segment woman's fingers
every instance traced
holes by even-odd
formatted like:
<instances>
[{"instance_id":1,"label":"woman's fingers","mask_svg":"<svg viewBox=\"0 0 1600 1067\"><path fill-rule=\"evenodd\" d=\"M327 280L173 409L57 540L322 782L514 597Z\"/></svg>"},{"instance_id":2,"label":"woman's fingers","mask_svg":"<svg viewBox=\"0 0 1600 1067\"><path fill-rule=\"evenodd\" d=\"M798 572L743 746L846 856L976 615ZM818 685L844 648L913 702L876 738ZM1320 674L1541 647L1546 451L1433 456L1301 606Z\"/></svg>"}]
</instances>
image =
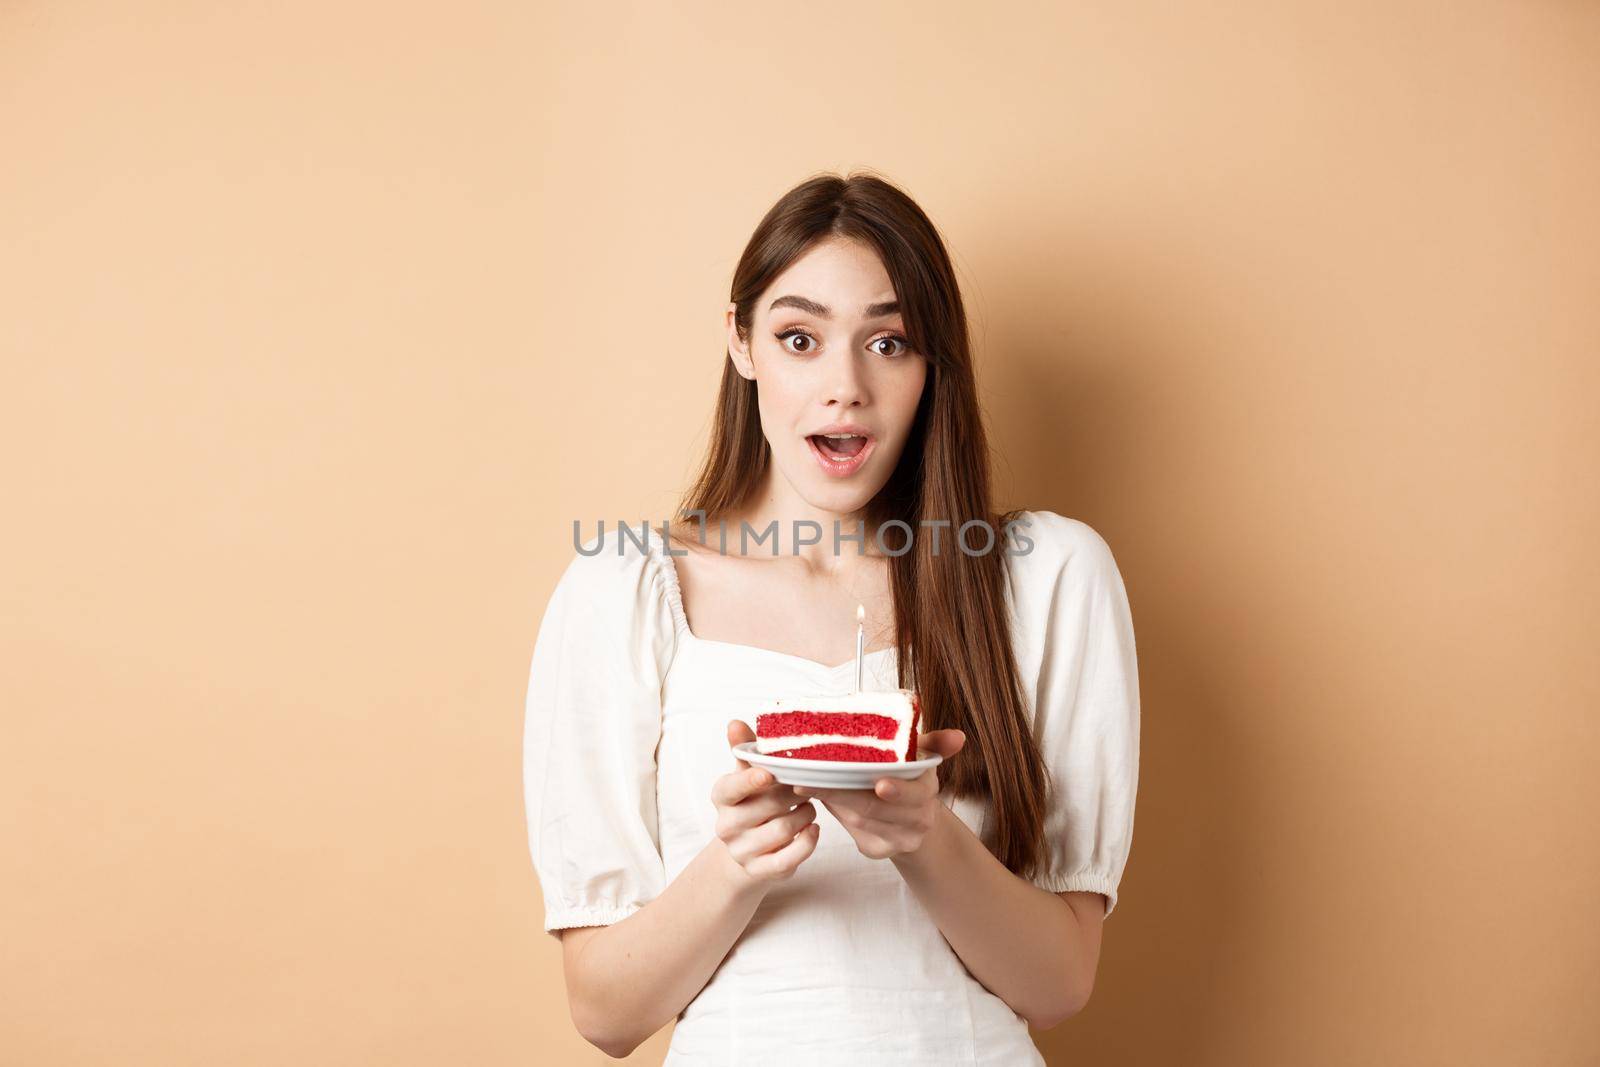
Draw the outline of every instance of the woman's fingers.
<instances>
[{"instance_id":1,"label":"woman's fingers","mask_svg":"<svg viewBox=\"0 0 1600 1067\"><path fill-rule=\"evenodd\" d=\"M768 787L762 792L723 809L723 818L727 827L737 831L752 828L788 812L803 802L786 786L774 785Z\"/></svg>"},{"instance_id":2,"label":"woman's fingers","mask_svg":"<svg viewBox=\"0 0 1600 1067\"><path fill-rule=\"evenodd\" d=\"M741 758L737 753L732 753L734 746L743 743L756 740L756 736L748 724L736 719L729 722L726 729L726 735L731 753L740 768L747 768L750 764Z\"/></svg>"},{"instance_id":3,"label":"woman's fingers","mask_svg":"<svg viewBox=\"0 0 1600 1067\"><path fill-rule=\"evenodd\" d=\"M932 769L923 775L909 780L890 778L880 779L874 786L873 793L880 799L902 805L921 805L940 790Z\"/></svg>"},{"instance_id":4,"label":"woman's fingers","mask_svg":"<svg viewBox=\"0 0 1600 1067\"><path fill-rule=\"evenodd\" d=\"M771 797L786 810L793 807L799 800L791 786L778 783L769 772L760 768L728 773L714 781L711 798L714 804L730 806L748 803L754 798Z\"/></svg>"},{"instance_id":5,"label":"woman's fingers","mask_svg":"<svg viewBox=\"0 0 1600 1067\"><path fill-rule=\"evenodd\" d=\"M795 835L789 843L778 850L755 857L746 867L753 877L770 879L787 878L813 853L820 835L819 824L813 823Z\"/></svg>"},{"instance_id":6,"label":"woman's fingers","mask_svg":"<svg viewBox=\"0 0 1600 1067\"><path fill-rule=\"evenodd\" d=\"M816 814L814 805L805 804L791 813L772 819L755 830L741 836L729 849L753 876L774 875L790 872L810 854L820 832L820 827L815 821Z\"/></svg>"},{"instance_id":7,"label":"woman's fingers","mask_svg":"<svg viewBox=\"0 0 1600 1067\"><path fill-rule=\"evenodd\" d=\"M713 784L712 798L715 803L729 805L739 803L775 782L770 772L759 768L751 768L722 775Z\"/></svg>"},{"instance_id":8,"label":"woman's fingers","mask_svg":"<svg viewBox=\"0 0 1600 1067\"><path fill-rule=\"evenodd\" d=\"M719 809L716 827L718 835L725 841L732 841L738 837L806 811L815 811L815 805L782 794L774 790L772 795L749 799L739 804ZM754 850L754 854L779 845L781 840L773 840ZM789 831L790 835L802 825L797 823Z\"/></svg>"},{"instance_id":9,"label":"woman's fingers","mask_svg":"<svg viewBox=\"0 0 1600 1067\"><path fill-rule=\"evenodd\" d=\"M738 830L724 838L731 852L742 863L786 845L795 835L815 819L815 807L807 802L791 812L776 815L755 826Z\"/></svg>"}]
</instances>

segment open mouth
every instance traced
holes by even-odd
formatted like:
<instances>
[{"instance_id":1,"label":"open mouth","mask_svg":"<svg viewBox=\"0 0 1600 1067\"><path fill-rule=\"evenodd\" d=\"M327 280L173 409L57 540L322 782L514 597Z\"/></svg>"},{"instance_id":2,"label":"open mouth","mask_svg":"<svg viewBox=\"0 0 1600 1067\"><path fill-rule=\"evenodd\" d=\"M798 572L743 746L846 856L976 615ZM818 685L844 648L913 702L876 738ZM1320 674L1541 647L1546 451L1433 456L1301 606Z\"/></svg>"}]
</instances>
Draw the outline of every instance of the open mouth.
<instances>
[{"instance_id":1,"label":"open mouth","mask_svg":"<svg viewBox=\"0 0 1600 1067\"><path fill-rule=\"evenodd\" d=\"M831 476L842 477L853 473L863 465L875 446L875 439L869 436L850 434L816 434L808 436L807 441L823 470Z\"/></svg>"},{"instance_id":2,"label":"open mouth","mask_svg":"<svg viewBox=\"0 0 1600 1067\"><path fill-rule=\"evenodd\" d=\"M866 437L855 435L812 435L811 439L823 454L832 458L847 459L855 456L863 451L867 443Z\"/></svg>"}]
</instances>

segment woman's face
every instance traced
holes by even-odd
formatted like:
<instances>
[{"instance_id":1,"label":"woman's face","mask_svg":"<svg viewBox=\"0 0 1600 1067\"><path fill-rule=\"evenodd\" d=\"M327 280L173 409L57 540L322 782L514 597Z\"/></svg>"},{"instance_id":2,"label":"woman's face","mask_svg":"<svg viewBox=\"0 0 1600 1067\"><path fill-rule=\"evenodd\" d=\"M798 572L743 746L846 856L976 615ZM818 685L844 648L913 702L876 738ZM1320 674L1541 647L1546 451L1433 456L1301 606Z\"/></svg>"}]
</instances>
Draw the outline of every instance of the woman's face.
<instances>
[{"instance_id":1,"label":"woman's face","mask_svg":"<svg viewBox=\"0 0 1600 1067\"><path fill-rule=\"evenodd\" d=\"M782 272L756 302L748 341L738 337L731 303L727 312L730 354L740 374L757 382L760 419L778 474L810 507L845 516L862 509L887 482L905 446L926 378L926 359L909 348L891 281L875 250L859 242L835 237L821 241ZM854 434L829 445L821 434ZM776 481L769 490L783 492Z\"/></svg>"}]
</instances>

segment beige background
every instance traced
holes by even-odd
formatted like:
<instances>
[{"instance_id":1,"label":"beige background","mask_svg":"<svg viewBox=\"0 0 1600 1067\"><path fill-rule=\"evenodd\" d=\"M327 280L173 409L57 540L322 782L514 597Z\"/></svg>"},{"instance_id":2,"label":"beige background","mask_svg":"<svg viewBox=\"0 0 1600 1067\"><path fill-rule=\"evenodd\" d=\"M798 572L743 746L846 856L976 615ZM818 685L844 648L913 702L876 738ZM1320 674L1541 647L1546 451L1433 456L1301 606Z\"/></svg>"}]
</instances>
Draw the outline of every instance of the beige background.
<instances>
[{"instance_id":1,"label":"beige background","mask_svg":"<svg viewBox=\"0 0 1600 1067\"><path fill-rule=\"evenodd\" d=\"M969 299L1006 504L1049 508L1090 522L1114 547L1134 605L1146 716L1135 846L1088 1011L1038 1039L1054 1064L1580 1064L1600 1059L1597 792L1597 350L1600 346L1600 5L1572 2L938 4L668 5L54 4L0 3L0 342L6 381L0 769L0 1063L35 1065L582 1063L603 1060L573 1032L524 839L519 745L527 666L544 601L571 552L570 521L664 516L703 446L721 350L721 313L735 256L771 200L815 170L874 167L916 195L947 235ZM633 1057L659 1063L667 1030Z\"/></svg>"}]
</instances>

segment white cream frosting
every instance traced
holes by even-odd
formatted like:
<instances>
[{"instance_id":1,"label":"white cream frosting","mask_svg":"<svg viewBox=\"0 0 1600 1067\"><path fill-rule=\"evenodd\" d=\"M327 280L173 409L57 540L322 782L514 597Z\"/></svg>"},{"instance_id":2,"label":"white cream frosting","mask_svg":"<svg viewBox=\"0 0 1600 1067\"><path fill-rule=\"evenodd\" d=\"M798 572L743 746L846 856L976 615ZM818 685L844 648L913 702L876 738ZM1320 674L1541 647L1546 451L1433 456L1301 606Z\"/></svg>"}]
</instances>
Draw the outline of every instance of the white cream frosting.
<instances>
[{"instance_id":1,"label":"white cream frosting","mask_svg":"<svg viewBox=\"0 0 1600 1067\"><path fill-rule=\"evenodd\" d=\"M761 714L791 711L816 711L881 714L893 717L904 716L908 722L912 711L913 691L905 689L865 690L841 694L828 694L772 699L759 709Z\"/></svg>"},{"instance_id":2,"label":"white cream frosting","mask_svg":"<svg viewBox=\"0 0 1600 1067\"><path fill-rule=\"evenodd\" d=\"M887 739L838 734L806 734L769 738L758 738L756 748L758 752L764 753L823 744L849 744L854 746L878 748L888 751L904 751L904 740ZM897 733L902 739L906 731L903 726Z\"/></svg>"}]
</instances>

